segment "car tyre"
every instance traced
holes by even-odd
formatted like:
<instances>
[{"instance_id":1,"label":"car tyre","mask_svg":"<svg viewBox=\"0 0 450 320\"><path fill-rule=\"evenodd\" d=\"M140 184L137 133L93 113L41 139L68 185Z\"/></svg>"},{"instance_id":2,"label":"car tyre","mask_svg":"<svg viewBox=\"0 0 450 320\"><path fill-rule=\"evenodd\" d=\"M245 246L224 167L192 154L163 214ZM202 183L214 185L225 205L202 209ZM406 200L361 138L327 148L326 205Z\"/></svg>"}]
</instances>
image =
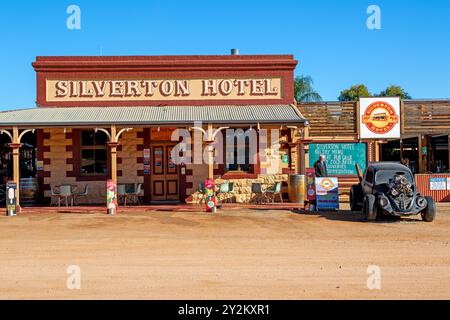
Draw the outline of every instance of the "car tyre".
<instances>
[{"instance_id":1,"label":"car tyre","mask_svg":"<svg viewBox=\"0 0 450 320\"><path fill-rule=\"evenodd\" d=\"M359 204L358 203L358 199L361 199L362 197L362 193L359 185L352 185L350 191L350 205L351 211L355 212L356 211L361 211L362 209L361 205Z\"/></svg>"},{"instance_id":2,"label":"car tyre","mask_svg":"<svg viewBox=\"0 0 450 320\"><path fill-rule=\"evenodd\" d=\"M436 206L435 202L432 197L425 197L427 201L427 207L421 212L422 220L426 222L433 222L435 218L436 214Z\"/></svg>"},{"instance_id":3,"label":"car tyre","mask_svg":"<svg viewBox=\"0 0 450 320\"><path fill-rule=\"evenodd\" d=\"M375 195L369 194L364 198L364 206L363 211L366 216L367 221L375 221L377 218L377 207Z\"/></svg>"}]
</instances>

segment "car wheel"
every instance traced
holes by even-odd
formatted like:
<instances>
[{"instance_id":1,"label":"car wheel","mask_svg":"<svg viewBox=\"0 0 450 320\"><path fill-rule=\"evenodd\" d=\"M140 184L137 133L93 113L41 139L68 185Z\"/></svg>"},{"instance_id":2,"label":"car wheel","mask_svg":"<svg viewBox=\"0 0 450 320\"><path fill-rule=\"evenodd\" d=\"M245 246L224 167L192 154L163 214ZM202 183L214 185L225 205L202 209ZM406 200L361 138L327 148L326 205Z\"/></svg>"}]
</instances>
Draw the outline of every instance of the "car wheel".
<instances>
[{"instance_id":1,"label":"car wheel","mask_svg":"<svg viewBox=\"0 0 450 320\"><path fill-rule=\"evenodd\" d=\"M351 186L350 193L350 205L351 211L355 212L356 211L361 211L362 209L361 205L358 204L358 198L359 200L362 196L360 190L359 185L353 185L355 186Z\"/></svg>"},{"instance_id":2,"label":"car wheel","mask_svg":"<svg viewBox=\"0 0 450 320\"><path fill-rule=\"evenodd\" d=\"M375 196L371 194L368 194L364 199L364 209L363 211L366 216L366 219L369 221L375 221L377 218L377 206Z\"/></svg>"},{"instance_id":3,"label":"car wheel","mask_svg":"<svg viewBox=\"0 0 450 320\"><path fill-rule=\"evenodd\" d=\"M436 206L434 201L432 197L426 197L427 202L427 206L421 213L421 214L423 221L427 222L431 222L434 221L436 214Z\"/></svg>"}]
</instances>

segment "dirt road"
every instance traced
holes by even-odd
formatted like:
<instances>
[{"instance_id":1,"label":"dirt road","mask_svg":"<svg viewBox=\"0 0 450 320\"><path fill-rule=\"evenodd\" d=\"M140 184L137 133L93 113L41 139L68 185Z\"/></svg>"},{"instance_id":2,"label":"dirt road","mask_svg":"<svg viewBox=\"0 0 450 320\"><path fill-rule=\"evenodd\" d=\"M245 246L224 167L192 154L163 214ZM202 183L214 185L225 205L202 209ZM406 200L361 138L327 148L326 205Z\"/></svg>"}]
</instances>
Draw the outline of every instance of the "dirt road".
<instances>
[{"instance_id":1,"label":"dirt road","mask_svg":"<svg viewBox=\"0 0 450 320\"><path fill-rule=\"evenodd\" d=\"M124 215L108 216L101 214L27 214L12 218L0 217L0 298L46 299L51 298L74 299L96 298L129 299L359 299L367 298L386 299L450 299L450 207L439 206L437 222L429 224L413 220L366 223L360 214L345 213L323 214L296 214L289 211L254 211L226 212L213 216L202 213L138 212ZM81 269L81 290L67 289L67 267L75 264ZM381 271L381 290L369 290L366 283L369 276L367 269L369 265L378 265Z\"/></svg>"}]
</instances>

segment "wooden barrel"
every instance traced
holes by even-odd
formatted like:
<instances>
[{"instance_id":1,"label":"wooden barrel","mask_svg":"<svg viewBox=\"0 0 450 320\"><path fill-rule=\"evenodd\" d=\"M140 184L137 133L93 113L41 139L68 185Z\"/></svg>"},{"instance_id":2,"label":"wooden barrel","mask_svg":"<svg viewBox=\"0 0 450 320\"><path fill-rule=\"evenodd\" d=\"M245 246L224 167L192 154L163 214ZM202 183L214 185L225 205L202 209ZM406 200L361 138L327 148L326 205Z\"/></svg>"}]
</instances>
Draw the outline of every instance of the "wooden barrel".
<instances>
[{"instance_id":1,"label":"wooden barrel","mask_svg":"<svg viewBox=\"0 0 450 320\"><path fill-rule=\"evenodd\" d=\"M38 182L37 178L21 178L20 181L20 205L23 206L33 206L37 204L38 197L39 191Z\"/></svg>"},{"instance_id":2,"label":"wooden barrel","mask_svg":"<svg viewBox=\"0 0 450 320\"><path fill-rule=\"evenodd\" d=\"M306 196L305 175L300 175L296 174L294 175L290 175L289 180L288 193L289 197L289 201L293 203L299 203L303 204L306 198Z\"/></svg>"}]
</instances>

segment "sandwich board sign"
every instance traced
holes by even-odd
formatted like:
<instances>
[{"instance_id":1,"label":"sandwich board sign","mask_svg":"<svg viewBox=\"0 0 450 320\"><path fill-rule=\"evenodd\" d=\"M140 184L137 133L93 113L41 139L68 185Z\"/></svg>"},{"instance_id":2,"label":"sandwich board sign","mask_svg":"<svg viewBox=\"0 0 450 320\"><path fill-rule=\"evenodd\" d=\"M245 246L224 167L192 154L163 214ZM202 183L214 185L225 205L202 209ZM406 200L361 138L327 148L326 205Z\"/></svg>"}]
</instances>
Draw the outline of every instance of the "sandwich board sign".
<instances>
[{"instance_id":1,"label":"sandwich board sign","mask_svg":"<svg viewBox=\"0 0 450 320\"><path fill-rule=\"evenodd\" d=\"M318 210L335 210L339 209L339 193L338 178L317 178L317 176L315 180L316 196L316 206Z\"/></svg>"}]
</instances>

